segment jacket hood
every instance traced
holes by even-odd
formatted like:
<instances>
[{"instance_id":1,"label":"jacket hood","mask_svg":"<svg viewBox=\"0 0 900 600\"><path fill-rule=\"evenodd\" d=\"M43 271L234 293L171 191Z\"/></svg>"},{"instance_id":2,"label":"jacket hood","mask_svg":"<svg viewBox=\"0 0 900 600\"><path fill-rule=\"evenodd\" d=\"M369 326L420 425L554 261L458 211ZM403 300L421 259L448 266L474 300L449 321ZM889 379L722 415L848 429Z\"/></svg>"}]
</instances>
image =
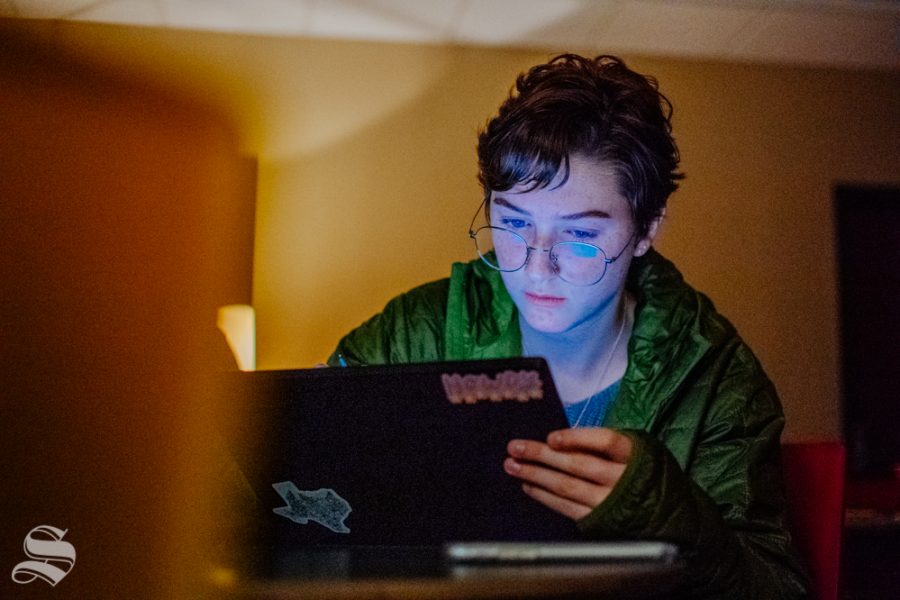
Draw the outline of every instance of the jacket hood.
<instances>
[{"instance_id":1,"label":"jacket hood","mask_svg":"<svg viewBox=\"0 0 900 600\"><path fill-rule=\"evenodd\" d=\"M627 422L630 426L651 429L650 419L660 419L665 413L664 404L676 395L679 389L690 377L694 367L711 351L734 338L735 332L731 324L717 313L711 301L686 283L677 268L652 248L644 255L633 260L626 285L636 300L635 323L629 343L629 363L624 379L623 393L634 395L629 401L616 403L620 409L612 416L614 420Z\"/></svg>"}]
</instances>

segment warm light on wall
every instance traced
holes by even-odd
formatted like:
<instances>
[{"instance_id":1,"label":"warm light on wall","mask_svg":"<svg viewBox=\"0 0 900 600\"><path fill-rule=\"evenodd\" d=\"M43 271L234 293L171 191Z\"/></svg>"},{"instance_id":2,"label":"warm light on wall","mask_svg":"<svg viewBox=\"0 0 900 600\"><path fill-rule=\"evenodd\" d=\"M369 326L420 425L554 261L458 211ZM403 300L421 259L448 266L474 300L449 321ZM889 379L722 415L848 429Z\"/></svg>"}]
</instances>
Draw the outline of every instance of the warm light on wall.
<instances>
[{"instance_id":1,"label":"warm light on wall","mask_svg":"<svg viewBox=\"0 0 900 600\"><path fill-rule=\"evenodd\" d=\"M255 320L255 312L252 306L240 304L222 306L218 309L217 324L218 329L225 335L228 344L236 359L239 369L243 371L253 371L256 367Z\"/></svg>"}]
</instances>

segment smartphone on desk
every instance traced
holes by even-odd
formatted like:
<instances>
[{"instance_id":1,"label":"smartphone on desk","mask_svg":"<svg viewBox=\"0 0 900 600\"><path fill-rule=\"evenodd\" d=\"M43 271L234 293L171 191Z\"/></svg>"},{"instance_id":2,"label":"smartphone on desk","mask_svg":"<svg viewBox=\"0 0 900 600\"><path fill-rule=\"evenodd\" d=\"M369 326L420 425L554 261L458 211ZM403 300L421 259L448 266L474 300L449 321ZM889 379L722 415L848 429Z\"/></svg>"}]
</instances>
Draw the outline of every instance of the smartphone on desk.
<instances>
[{"instance_id":1,"label":"smartphone on desk","mask_svg":"<svg viewBox=\"0 0 900 600\"><path fill-rule=\"evenodd\" d=\"M499 563L597 562L627 562L631 561L669 563L674 562L679 556L679 548L674 544L662 541L644 540L626 540L624 541L578 542L459 542L447 544L445 548L445 555L451 562L484 564Z\"/></svg>"}]
</instances>

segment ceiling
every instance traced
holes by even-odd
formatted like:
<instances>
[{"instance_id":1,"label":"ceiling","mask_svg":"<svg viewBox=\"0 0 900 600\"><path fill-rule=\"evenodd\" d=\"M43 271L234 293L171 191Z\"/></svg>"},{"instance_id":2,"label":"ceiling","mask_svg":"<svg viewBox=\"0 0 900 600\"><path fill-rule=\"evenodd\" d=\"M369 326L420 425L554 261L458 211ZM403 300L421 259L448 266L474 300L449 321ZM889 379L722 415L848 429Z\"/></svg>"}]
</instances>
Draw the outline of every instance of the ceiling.
<instances>
[{"instance_id":1,"label":"ceiling","mask_svg":"<svg viewBox=\"0 0 900 600\"><path fill-rule=\"evenodd\" d=\"M719 60L763 62L800 65L890 69L900 68L900 0L376 0L0 0L0 16L100 22L268 35L318 37L422 43L485 45L656 55Z\"/></svg>"}]
</instances>

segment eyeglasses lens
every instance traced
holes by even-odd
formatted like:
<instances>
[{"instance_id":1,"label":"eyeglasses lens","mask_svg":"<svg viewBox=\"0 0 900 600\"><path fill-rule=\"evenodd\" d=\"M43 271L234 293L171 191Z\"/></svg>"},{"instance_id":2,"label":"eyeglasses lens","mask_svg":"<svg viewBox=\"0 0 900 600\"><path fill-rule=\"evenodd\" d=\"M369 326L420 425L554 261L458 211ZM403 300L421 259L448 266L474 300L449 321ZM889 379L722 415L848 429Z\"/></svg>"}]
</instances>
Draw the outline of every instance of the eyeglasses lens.
<instances>
[{"instance_id":1,"label":"eyeglasses lens","mask_svg":"<svg viewBox=\"0 0 900 600\"><path fill-rule=\"evenodd\" d=\"M597 283L605 274L607 262L605 253L599 248L590 244L578 242L558 242L551 247L549 257L560 278L572 284L585 286ZM481 227L474 235L477 252L484 262L495 269L507 272L515 271L524 267L528 259L529 246L525 239L514 232L503 228Z\"/></svg>"}]
</instances>

